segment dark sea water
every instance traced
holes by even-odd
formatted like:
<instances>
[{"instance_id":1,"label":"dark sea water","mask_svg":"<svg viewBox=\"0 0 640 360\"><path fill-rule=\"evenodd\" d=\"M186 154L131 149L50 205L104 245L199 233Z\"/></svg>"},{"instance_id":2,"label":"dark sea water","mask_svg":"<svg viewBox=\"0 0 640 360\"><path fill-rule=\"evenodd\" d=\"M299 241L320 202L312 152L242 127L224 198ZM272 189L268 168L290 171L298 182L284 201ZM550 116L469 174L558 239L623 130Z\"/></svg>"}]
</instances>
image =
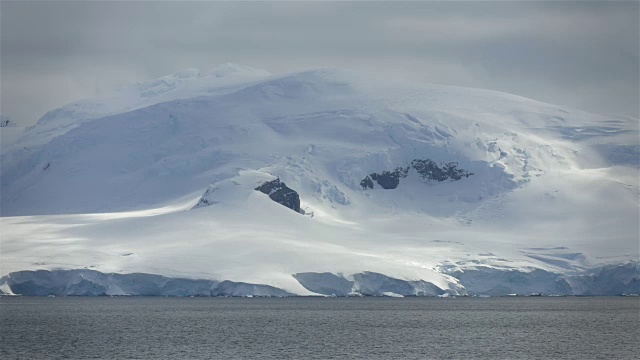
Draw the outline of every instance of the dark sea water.
<instances>
[{"instance_id":1,"label":"dark sea water","mask_svg":"<svg viewBox=\"0 0 640 360\"><path fill-rule=\"evenodd\" d=\"M460 298L450 299L428 298L282 298L155 298L135 297L59 298L0 298L0 359L97 358L101 359L222 358L290 358L443 359L481 358L504 359L640 359L640 298Z\"/></svg>"}]
</instances>

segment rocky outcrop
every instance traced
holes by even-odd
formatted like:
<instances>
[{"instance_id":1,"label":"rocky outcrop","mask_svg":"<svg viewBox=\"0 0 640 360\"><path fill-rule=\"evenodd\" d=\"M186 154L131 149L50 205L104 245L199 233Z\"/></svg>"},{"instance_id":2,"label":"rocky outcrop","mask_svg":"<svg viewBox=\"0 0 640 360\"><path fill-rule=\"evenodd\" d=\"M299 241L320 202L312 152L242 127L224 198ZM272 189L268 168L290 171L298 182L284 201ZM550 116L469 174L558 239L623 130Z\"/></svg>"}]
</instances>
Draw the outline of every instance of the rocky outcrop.
<instances>
[{"instance_id":1,"label":"rocky outcrop","mask_svg":"<svg viewBox=\"0 0 640 360\"><path fill-rule=\"evenodd\" d=\"M299 213L300 213L300 199L298 193L292 189L286 186L285 182L281 182L279 178L274 179L276 180L268 181L263 183L254 189L268 195L274 201Z\"/></svg>"},{"instance_id":2,"label":"rocky outcrop","mask_svg":"<svg viewBox=\"0 0 640 360\"><path fill-rule=\"evenodd\" d=\"M384 171L381 173L371 173L360 182L363 189L373 189L374 185L374 181L384 189L395 189L399 185L400 179L407 177L410 169L414 169L423 180L440 182L448 180L455 181L470 177L473 173L458 168L458 162L441 163L440 165L429 159L414 159L411 163L411 167L398 167L391 171Z\"/></svg>"},{"instance_id":3,"label":"rocky outcrop","mask_svg":"<svg viewBox=\"0 0 640 360\"><path fill-rule=\"evenodd\" d=\"M360 183L360 184L364 190L368 188L373 189L374 185L373 181L370 176L365 177Z\"/></svg>"},{"instance_id":4,"label":"rocky outcrop","mask_svg":"<svg viewBox=\"0 0 640 360\"><path fill-rule=\"evenodd\" d=\"M385 189L395 189L398 185L401 178L404 178L408 175L409 167L405 168L399 167L391 171L384 171L381 173L372 173L363 180L360 183L363 188L373 188L373 181L377 182L379 185Z\"/></svg>"},{"instance_id":5,"label":"rocky outcrop","mask_svg":"<svg viewBox=\"0 0 640 360\"><path fill-rule=\"evenodd\" d=\"M213 185L208 188L207 189L201 197L198 202L193 208L194 209L213 205L217 203L218 202L214 200L213 201L212 196L219 188L215 187Z\"/></svg>"},{"instance_id":6,"label":"rocky outcrop","mask_svg":"<svg viewBox=\"0 0 640 360\"><path fill-rule=\"evenodd\" d=\"M440 182L448 180L459 180L464 177L467 178L473 174L457 167L459 163L455 162L443 163L439 166L433 161L428 159L424 160L416 159L411 162L411 167L415 169L422 179L436 181Z\"/></svg>"}]
</instances>

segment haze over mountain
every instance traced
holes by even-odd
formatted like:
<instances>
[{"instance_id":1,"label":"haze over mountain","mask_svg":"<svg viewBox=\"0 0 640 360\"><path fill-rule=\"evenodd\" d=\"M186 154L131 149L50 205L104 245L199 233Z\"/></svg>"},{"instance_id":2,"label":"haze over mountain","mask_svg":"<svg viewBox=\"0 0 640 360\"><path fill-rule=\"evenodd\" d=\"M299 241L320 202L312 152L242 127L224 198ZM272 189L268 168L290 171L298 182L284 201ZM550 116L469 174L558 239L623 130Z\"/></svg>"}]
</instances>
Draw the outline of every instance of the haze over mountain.
<instances>
[{"instance_id":1,"label":"haze over mountain","mask_svg":"<svg viewBox=\"0 0 640 360\"><path fill-rule=\"evenodd\" d=\"M170 295L345 295L350 294L383 295L503 294L510 293L605 294L638 292L639 184L640 145L638 119L597 115L512 95L486 90L401 82L378 73L367 77L329 68L277 75L235 64L226 64L206 73L192 68L148 82L128 86L109 96L79 101L49 112L34 126L6 135L2 128L1 190L2 258L1 275L32 269L90 269L98 272L27 273L16 273L3 277L4 293L17 289L64 294L140 294L139 290L101 273L143 273L211 281L197 284L186 280ZM168 278L148 280L160 295Z\"/></svg>"}]
</instances>

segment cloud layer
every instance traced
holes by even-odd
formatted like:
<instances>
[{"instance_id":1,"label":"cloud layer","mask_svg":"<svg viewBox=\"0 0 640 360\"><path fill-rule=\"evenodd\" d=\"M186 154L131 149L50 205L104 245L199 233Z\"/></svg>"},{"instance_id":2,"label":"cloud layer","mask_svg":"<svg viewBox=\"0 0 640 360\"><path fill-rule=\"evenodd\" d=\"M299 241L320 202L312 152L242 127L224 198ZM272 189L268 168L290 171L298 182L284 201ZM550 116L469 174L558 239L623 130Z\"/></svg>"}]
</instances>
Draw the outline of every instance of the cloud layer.
<instances>
[{"instance_id":1,"label":"cloud layer","mask_svg":"<svg viewBox=\"0 0 640 360\"><path fill-rule=\"evenodd\" d=\"M601 113L620 113L638 118L639 76L639 7L637 2L494 2L292 3L264 2L256 3L144 2L2 2L0 6L0 59L1 111L22 123L33 123L47 110L77 99L97 95L128 83L158 77L190 66L206 70L224 62L234 62L265 69L277 73L317 67L334 67L368 71L420 81L494 89Z\"/></svg>"}]
</instances>

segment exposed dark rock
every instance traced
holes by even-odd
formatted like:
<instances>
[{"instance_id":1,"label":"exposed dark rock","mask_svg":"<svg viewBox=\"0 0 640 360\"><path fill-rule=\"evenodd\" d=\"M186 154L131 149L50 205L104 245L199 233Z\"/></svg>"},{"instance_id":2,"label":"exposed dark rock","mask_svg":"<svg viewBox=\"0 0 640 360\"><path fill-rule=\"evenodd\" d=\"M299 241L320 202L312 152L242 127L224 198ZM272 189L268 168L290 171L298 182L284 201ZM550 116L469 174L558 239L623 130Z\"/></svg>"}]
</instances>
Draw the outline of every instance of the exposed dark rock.
<instances>
[{"instance_id":1,"label":"exposed dark rock","mask_svg":"<svg viewBox=\"0 0 640 360\"><path fill-rule=\"evenodd\" d=\"M370 176L368 176L360 182L360 184L364 190L368 188L373 189L374 184L373 183L372 178L371 180Z\"/></svg>"},{"instance_id":2,"label":"exposed dark rock","mask_svg":"<svg viewBox=\"0 0 640 360\"><path fill-rule=\"evenodd\" d=\"M391 171L384 171L381 173L372 173L363 180L360 183L363 189L369 188L373 188L373 181L376 181L379 185L385 189L395 189L398 185L401 178L405 178L407 176L409 168L399 167Z\"/></svg>"},{"instance_id":3,"label":"exposed dark rock","mask_svg":"<svg viewBox=\"0 0 640 360\"><path fill-rule=\"evenodd\" d=\"M421 178L428 181L436 181L440 182L448 180L456 181L474 174L458 168L458 163L454 162L437 164L433 161L429 159L424 160L420 159L416 159L411 162L411 166L405 168L399 167L391 171L384 171L381 173L371 173L360 182L363 189L373 189L375 180L383 189L395 189L399 184L401 178L407 177L410 168L414 168Z\"/></svg>"},{"instance_id":4,"label":"exposed dark rock","mask_svg":"<svg viewBox=\"0 0 640 360\"><path fill-rule=\"evenodd\" d=\"M374 173L370 174L371 179L375 181L382 187L385 189L394 189L399 185L400 178L404 178L407 176L409 168L403 168L399 167L391 171L384 171L380 174Z\"/></svg>"},{"instance_id":5,"label":"exposed dark rock","mask_svg":"<svg viewBox=\"0 0 640 360\"><path fill-rule=\"evenodd\" d=\"M193 207L195 208L209 206L213 204L207 199L204 198L204 197L199 200L199 202Z\"/></svg>"},{"instance_id":6,"label":"exposed dark rock","mask_svg":"<svg viewBox=\"0 0 640 360\"><path fill-rule=\"evenodd\" d=\"M210 198L214 192L219 189L217 187L209 186L198 202L193 208L195 209L197 208L204 207L216 204L218 203Z\"/></svg>"},{"instance_id":7,"label":"exposed dark rock","mask_svg":"<svg viewBox=\"0 0 640 360\"><path fill-rule=\"evenodd\" d=\"M292 189L286 186L285 182L281 182L278 177L277 179L270 181L265 182L256 188L254 189L266 194L274 201L295 211L300 213L300 199L298 193Z\"/></svg>"},{"instance_id":8,"label":"exposed dark rock","mask_svg":"<svg viewBox=\"0 0 640 360\"><path fill-rule=\"evenodd\" d=\"M424 160L416 159L411 162L411 167L413 167L424 180L434 180L440 182L448 180L459 180L464 177L466 178L474 174L457 168L458 164L457 162L443 163L439 166L433 161L428 159Z\"/></svg>"}]
</instances>

